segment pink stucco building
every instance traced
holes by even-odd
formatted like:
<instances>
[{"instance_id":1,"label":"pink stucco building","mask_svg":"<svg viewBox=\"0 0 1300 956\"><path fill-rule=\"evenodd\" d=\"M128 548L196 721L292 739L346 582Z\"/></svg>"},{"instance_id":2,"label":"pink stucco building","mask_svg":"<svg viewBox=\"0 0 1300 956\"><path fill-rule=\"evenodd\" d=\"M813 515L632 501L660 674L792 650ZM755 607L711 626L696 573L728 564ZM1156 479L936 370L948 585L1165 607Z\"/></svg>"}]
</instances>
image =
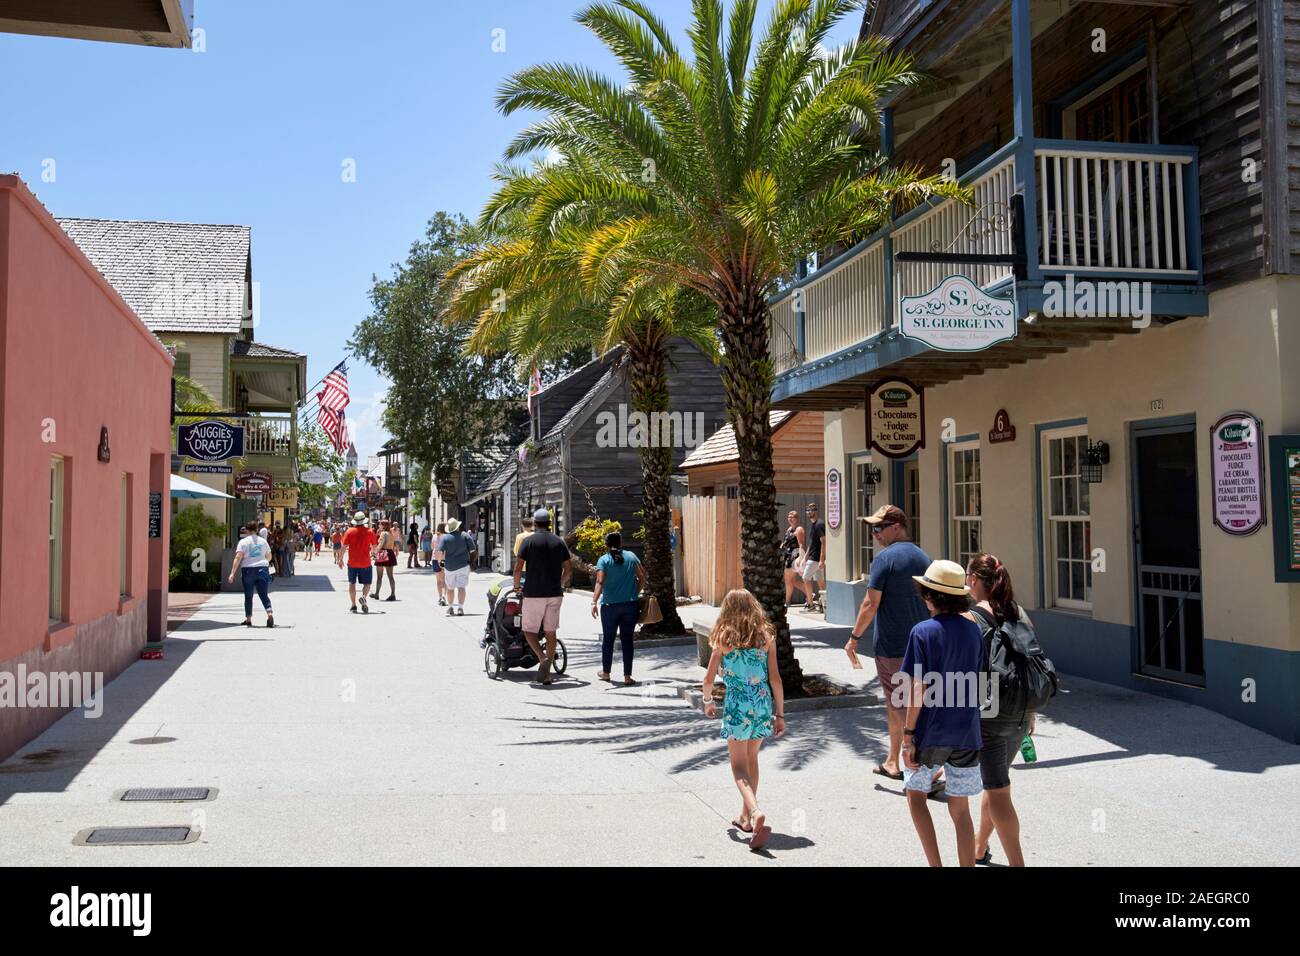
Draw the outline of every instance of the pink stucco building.
<instances>
[{"instance_id":1,"label":"pink stucco building","mask_svg":"<svg viewBox=\"0 0 1300 956\"><path fill-rule=\"evenodd\" d=\"M0 174L0 524L0 683L8 676L11 695L16 674L100 673L105 683L134 661L147 640L161 640L166 627L171 358L169 354L18 177ZM0 760L57 720L67 707L18 705L0 696Z\"/></svg>"}]
</instances>

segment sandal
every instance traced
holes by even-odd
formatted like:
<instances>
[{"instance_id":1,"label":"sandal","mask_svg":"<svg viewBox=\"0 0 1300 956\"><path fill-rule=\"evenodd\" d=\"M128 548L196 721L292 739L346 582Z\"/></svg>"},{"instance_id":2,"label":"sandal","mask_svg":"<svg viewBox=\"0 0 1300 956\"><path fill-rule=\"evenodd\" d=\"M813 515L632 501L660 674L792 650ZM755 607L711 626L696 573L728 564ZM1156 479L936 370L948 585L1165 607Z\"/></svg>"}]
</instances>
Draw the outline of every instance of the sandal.
<instances>
[{"instance_id":1,"label":"sandal","mask_svg":"<svg viewBox=\"0 0 1300 956\"><path fill-rule=\"evenodd\" d=\"M629 676L625 676L623 682L624 686L636 686L638 682Z\"/></svg>"},{"instance_id":2,"label":"sandal","mask_svg":"<svg viewBox=\"0 0 1300 956\"><path fill-rule=\"evenodd\" d=\"M760 850L766 845L772 834L772 828L766 825L765 814L760 810L756 810L752 817L753 835L749 845L752 851Z\"/></svg>"},{"instance_id":3,"label":"sandal","mask_svg":"<svg viewBox=\"0 0 1300 956\"><path fill-rule=\"evenodd\" d=\"M742 832L747 833L753 833L753 828L742 823L738 819L734 819L730 822L733 826Z\"/></svg>"},{"instance_id":4,"label":"sandal","mask_svg":"<svg viewBox=\"0 0 1300 956\"><path fill-rule=\"evenodd\" d=\"M892 780L902 780L904 776L902 772L892 773L892 774L887 771L883 763L876 765L872 772L874 774L880 775Z\"/></svg>"},{"instance_id":5,"label":"sandal","mask_svg":"<svg viewBox=\"0 0 1300 956\"><path fill-rule=\"evenodd\" d=\"M984 855L975 859L975 865L990 865L992 861L991 847L986 847L986 851Z\"/></svg>"},{"instance_id":6,"label":"sandal","mask_svg":"<svg viewBox=\"0 0 1300 956\"><path fill-rule=\"evenodd\" d=\"M610 681L610 674L607 672L602 672L598 671L596 676L600 680L608 682Z\"/></svg>"}]
</instances>

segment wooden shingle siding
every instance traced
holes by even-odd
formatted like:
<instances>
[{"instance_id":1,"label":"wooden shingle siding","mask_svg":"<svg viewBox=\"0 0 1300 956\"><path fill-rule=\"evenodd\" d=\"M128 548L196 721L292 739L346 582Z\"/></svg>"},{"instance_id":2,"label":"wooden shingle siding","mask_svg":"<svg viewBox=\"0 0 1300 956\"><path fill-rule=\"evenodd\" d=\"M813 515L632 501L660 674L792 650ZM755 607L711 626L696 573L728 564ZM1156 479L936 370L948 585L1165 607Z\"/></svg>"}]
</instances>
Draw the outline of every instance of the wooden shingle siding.
<instances>
[{"instance_id":1,"label":"wooden shingle siding","mask_svg":"<svg viewBox=\"0 0 1300 956\"><path fill-rule=\"evenodd\" d=\"M1206 287L1214 288L1263 274L1264 180L1262 172L1254 183L1243 182L1242 163L1246 158L1262 163L1258 41L1255 0L1199 0L1161 31L1158 47L1161 142L1194 144L1199 147L1201 226Z\"/></svg>"},{"instance_id":2,"label":"wooden shingle siding","mask_svg":"<svg viewBox=\"0 0 1300 956\"><path fill-rule=\"evenodd\" d=\"M1286 90L1288 181L1281 201L1289 208L1289 229L1300 239L1300 43L1300 0L1197 0L1177 8L1106 3L1081 3L1036 38L1033 49L1035 134L1041 138L1056 135L1049 122L1054 108L1107 65L1107 57L1123 56L1147 41L1154 21L1160 143L1199 147L1201 227L1205 282L1209 289L1259 276L1265 271L1265 199L1264 150L1261 137L1258 6L1285 2L1283 40L1286 44ZM1000 146L1013 138L1011 64L1008 60L899 145L895 157L934 173L947 156L958 162L981 145ZM1094 53L1090 47L1093 29L1106 30L1107 53ZM1254 183L1242 182L1242 161L1255 159L1258 175Z\"/></svg>"}]
</instances>

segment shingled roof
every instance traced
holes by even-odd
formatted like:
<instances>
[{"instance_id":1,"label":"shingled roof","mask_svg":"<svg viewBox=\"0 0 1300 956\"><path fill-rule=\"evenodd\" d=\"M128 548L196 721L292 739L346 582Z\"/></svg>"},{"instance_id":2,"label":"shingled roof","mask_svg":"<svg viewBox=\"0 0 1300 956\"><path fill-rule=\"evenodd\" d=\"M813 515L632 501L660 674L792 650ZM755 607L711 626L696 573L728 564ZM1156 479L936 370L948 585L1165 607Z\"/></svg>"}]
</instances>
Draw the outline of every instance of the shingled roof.
<instances>
[{"instance_id":1,"label":"shingled roof","mask_svg":"<svg viewBox=\"0 0 1300 956\"><path fill-rule=\"evenodd\" d=\"M681 468L687 468L724 463L738 460L739 456L733 426L729 423L722 427L694 450L683 462ZM780 428L795 412L786 410L774 410L769 412L769 422L773 432Z\"/></svg>"},{"instance_id":2,"label":"shingled roof","mask_svg":"<svg viewBox=\"0 0 1300 956\"><path fill-rule=\"evenodd\" d=\"M251 233L249 226L70 218L56 220L101 273L151 330L158 332L206 332L237 335L241 330L248 291Z\"/></svg>"}]
</instances>

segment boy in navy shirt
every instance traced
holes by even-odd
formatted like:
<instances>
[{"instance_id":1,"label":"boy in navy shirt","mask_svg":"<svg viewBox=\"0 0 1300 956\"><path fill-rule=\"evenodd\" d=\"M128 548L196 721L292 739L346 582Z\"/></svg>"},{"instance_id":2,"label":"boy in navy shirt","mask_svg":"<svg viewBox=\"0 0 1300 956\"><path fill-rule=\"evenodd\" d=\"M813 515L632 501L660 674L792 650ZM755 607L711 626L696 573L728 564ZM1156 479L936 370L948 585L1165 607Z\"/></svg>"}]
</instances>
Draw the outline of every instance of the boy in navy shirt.
<instances>
[{"instance_id":1,"label":"boy in navy shirt","mask_svg":"<svg viewBox=\"0 0 1300 956\"><path fill-rule=\"evenodd\" d=\"M956 832L959 866L974 866L974 830L967 800L982 793L979 753L982 744L980 729L981 678L984 660L984 647L979 626L963 615L970 603L965 571L955 562L941 560L931 563L923 575L914 576L918 594L923 598L932 617L912 627L901 670L910 683L904 735L904 786L912 819L930 866L942 866L934 825L926 802L936 774L941 770L946 774L947 805Z\"/></svg>"}]
</instances>

